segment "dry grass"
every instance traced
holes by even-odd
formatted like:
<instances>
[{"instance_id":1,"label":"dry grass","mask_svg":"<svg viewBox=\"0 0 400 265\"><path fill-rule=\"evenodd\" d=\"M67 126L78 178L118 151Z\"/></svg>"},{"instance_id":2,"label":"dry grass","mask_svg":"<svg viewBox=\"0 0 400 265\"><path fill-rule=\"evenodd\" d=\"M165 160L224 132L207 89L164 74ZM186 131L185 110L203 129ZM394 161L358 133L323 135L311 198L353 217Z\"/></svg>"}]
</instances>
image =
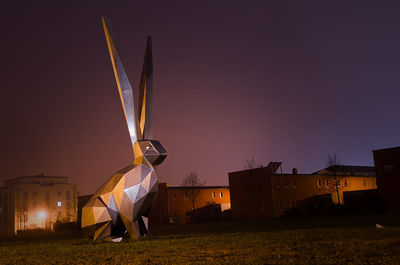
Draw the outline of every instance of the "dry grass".
<instances>
[{"instance_id":1,"label":"dry grass","mask_svg":"<svg viewBox=\"0 0 400 265\"><path fill-rule=\"evenodd\" d=\"M192 225L155 228L153 238L136 241L128 241L121 243L95 242L84 238L44 239L39 241L23 238L0 242L0 263L5 264L392 264L400 264L400 227L395 225L381 229L375 228L374 220L367 221L363 218L344 218L330 219L296 219L241 223L234 222L211 224Z\"/></svg>"}]
</instances>

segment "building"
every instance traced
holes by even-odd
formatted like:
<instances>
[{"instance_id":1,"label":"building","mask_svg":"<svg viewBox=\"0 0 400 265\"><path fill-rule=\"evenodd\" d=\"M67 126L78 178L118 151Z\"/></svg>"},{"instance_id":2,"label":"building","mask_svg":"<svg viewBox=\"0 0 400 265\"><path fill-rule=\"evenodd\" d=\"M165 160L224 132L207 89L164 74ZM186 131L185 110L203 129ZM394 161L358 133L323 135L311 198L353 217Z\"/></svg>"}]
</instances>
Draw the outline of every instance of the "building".
<instances>
[{"instance_id":1,"label":"building","mask_svg":"<svg viewBox=\"0 0 400 265\"><path fill-rule=\"evenodd\" d=\"M373 153L374 161L375 165L378 191L383 200L383 202L389 211L393 211L400 212L400 194L397 188L399 187L400 183L400 147L395 147L386 149L374 150Z\"/></svg>"},{"instance_id":2,"label":"building","mask_svg":"<svg viewBox=\"0 0 400 265\"><path fill-rule=\"evenodd\" d=\"M53 229L53 226L56 221L65 222L76 222L77 218L77 188L76 184L68 183L68 177L59 177L39 175L35 176L19 177L5 181L4 186L0 188L0 235L11 235L16 233L20 230L27 230L40 228L43 229Z\"/></svg>"},{"instance_id":3,"label":"building","mask_svg":"<svg viewBox=\"0 0 400 265\"><path fill-rule=\"evenodd\" d=\"M186 213L187 213L193 210L193 203L191 199L191 191L192 187L176 186L167 187L168 205L168 214L170 221L177 222L187 222ZM198 192L195 202L195 209L207 206L213 204L221 204L221 211L227 210L231 208L230 199L230 192L228 186L203 186L195 188L199 191Z\"/></svg>"},{"instance_id":4,"label":"building","mask_svg":"<svg viewBox=\"0 0 400 265\"><path fill-rule=\"evenodd\" d=\"M168 184L164 182L160 182L158 185L158 194L151 210L149 220L150 226L157 225L163 225L171 223L187 223L189 220L186 214L187 213L193 210L192 201L190 195L192 189L191 187L177 186L168 186ZM203 186L196 188L199 191L195 201L195 207L196 209L211 205L221 205L221 211L230 209L230 194L228 186ZM93 195L85 195L79 197L78 223L80 222L81 214L81 206L82 208Z\"/></svg>"},{"instance_id":5,"label":"building","mask_svg":"<svg viewBox=\"0 0 400 265\"><path fill-rule=\"evenodd\" d=\"M338 197L335 189L330 180L331 173L329 172L329 168L324 169L311 174L297 174L297 170L293 170L292 174L277 173L279 168L281 168L281 162L272 162L266 167L246 170L228 173L229 181L233 219L262 219L279 217L292 208L302 208L306 201L313 198L322 199L320 196L328 194L331 201L338 202ZM336 173L341 176L340 182L339 193L340 202L343 202L343 192L350 191L361 190L376 189L376 184L374 168L370 167L340 166L340 170Z\"/></svg>"}]
</instances>

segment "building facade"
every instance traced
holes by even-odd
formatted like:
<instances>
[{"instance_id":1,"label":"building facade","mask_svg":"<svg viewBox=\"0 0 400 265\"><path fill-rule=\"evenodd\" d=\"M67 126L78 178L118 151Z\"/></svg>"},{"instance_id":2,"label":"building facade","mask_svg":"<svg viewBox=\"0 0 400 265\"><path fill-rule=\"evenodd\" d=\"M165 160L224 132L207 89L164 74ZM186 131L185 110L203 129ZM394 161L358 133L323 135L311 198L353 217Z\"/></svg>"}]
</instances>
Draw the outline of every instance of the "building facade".
<instances>
[{"instance_id":1,"label":"building facade","mask_svg":"<svg viewBox=\"0 0 400 265\"><path fill-rule=\"evenodd\" d=\"M168 205L168 215L170 220L175 220L175 222L187 222L186 213L187 213L193 210L193 203L191 197L191 187L177 186L171 186L167 187ZM208 205L215 204L221 204L221 211L227 210L231 208L230 199L230 192L228 186L203 186L201 187L197 187L198 193L194 203L195 204L194 208L196 209L204 207Z\"/></svg>"},{"instance_id":2,"label":"building facade","mask_svg":"<svg viewBox=\"0 0 400 265\"><path fill-rule=\"evenodd\" d=\"M190 220L186 214L194 209L190 194L192 187L176 186L170 186L166 183L160 182L158 186L158 194L151 210L149 220L150 226L157 225L164 225L172 223L188 223ZM202 186L197 188L198 192L195 202L195 209L196 209L211 205L221 205L221 211L230 210L230 194L228 186ZM92 195L79 196L80 208L78 212L81 211L81 207L89 200ZM79 213L79 220L81 215Z\"/></svg>"},{"instance_id":3,"label":"building facade","mask_svg":"<svg viewBox=\"0 0 400 265\"><path fill-rule=\"evenodd\" d=\"M232 209L232 217L235 219L262 219L279 217L292 208L301 208L303 202L313 197L328 194L333 202L338 203L338 198L336 189L330 180L329 170L325 169L311 174L298 174L294 169L294 174L288 174L276 173L282 164L279 162L272 162L266 167L228 173L229 179ZM343 192L361 190L376 189L376 181L373 167L363 167L341 166L343 170L337 173L340 177L339 194L340 202L343 203Z\"/></svg>"},{"instance_id":4,"label":"building facade","mask_svg":"<svg viewBox=\"0 0 400 265\"><path fill-rule=\"evenodd\" d=\"M395 147L386 149L374 150L373 152L376 174L378 189L378 191L383 200L383 202L387 208L391 211L400 212L400 194L397 188L399 187L400 183L400 147Z\"/></svg>"},{"instance_id":5,"label":"building facade","mask_svg":"<svg viewBox=\"0 0 400 265\"><path fill-rule=\"evenodd\" d=\"M20 230L43 229L53 229L54 223L58 221L61 222L76 222L77 218L77 188L76 184L68 183L68 177L58 177L38 175L40 176L19 177L5 181L3 186L0 190L0 235L11 235L16 233Z\"/></svg>"}]
</instances>

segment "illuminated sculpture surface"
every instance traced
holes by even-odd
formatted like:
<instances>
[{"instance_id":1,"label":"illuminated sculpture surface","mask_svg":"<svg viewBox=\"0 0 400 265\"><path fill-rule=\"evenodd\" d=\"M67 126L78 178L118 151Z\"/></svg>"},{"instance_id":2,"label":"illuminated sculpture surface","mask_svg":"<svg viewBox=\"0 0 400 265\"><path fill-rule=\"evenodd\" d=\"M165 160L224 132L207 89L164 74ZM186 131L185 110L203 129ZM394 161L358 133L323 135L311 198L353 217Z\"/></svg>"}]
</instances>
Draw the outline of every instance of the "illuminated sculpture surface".
<instances>
[{"instance_id":1,"label":"illuminated sculpture surface","mask_svg":"<svg viewBox=\"0 0 400 265\"><path fill-rule=\"evenodd\" d=\"M157 194L158 186L158 180L153 166L161 164L167 155L166 151L157 140L152 140L151 112L152 90L152 58L151 37L148 37L139 89L139 118L137 118L134 107L133 91L117 52L116 47L110 33L109 28L104 18L101 19L120 96L134 152L134 160L132 164L116 173L101 187L96 192L82 209L82 229L95 239L105 239L117 242L121 241L128 232L131 239L150 234L148 227L148 219L150 211Z\"/></svg>"}]
</instances>

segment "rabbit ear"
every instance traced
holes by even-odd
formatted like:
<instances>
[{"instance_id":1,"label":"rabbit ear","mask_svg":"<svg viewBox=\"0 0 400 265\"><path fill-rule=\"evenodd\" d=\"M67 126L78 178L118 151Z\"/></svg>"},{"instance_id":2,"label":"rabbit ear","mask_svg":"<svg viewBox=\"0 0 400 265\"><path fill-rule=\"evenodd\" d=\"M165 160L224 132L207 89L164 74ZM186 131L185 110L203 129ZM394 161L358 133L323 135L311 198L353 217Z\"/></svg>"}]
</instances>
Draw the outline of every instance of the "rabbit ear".
<instances>
[{"instance_id":1,"label":"rabbit ear","mask_svg":"<svg viewBox=\"0 0 400 265\"><path fill-rule=\"evenodd\" d=\"M150 36L147 39L146 47L142 71L139 88L139 113L140 129L143 139L148 140L153 138L152 118L151 111L152 106L153 74L152 49L152 40Z\"/></svg>"},{"instance_id":2,"label":"rabbit ear","mask_svg":"<svg viewBox=\"0 0 400 265\"><path fill-rule=\"evenodd\" d=\"M141 133L138 126L137 119L135 114L133 96L133 91L130 83L119 56L117 50L116 46L113 40L108 26L104 17L102 17L102 23L106 39L113 68L117 85L125 116L128 128L131 139L132 145L138 140L138 137L142 139Z\"/></svg>"}]
</instances>

